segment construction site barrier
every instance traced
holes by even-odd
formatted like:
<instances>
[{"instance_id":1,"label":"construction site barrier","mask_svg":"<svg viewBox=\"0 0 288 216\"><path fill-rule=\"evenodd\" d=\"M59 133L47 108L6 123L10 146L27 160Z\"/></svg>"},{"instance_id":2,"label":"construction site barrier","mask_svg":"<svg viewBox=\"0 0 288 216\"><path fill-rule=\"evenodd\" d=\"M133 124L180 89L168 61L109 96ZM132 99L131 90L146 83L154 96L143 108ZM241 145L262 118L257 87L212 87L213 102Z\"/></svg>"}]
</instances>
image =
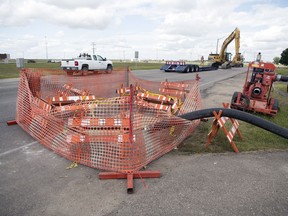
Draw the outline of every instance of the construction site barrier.
<instances>
[{"instance_id":1,"label":"construction site barrier","mask_svg":"<svg viewBox=\"0 0 288 216\"><path fill-rule=\"evenodd\" d=\"M215 117L212 124L212 128L208 135L208 138L205 147L207 148L210 144L212 139L215 138L220 128L221 128L223 132L226 136L230 143L233 149L237 154L239 151L236 145L233 140L235 133L236 135L236 132L242 141L243 137L239 129L239 122L235 119L230 117L230 118L222 116L222 111L221 109L218 113L215 111L213 111L214 117ZM230 130L227 130L225 126L225 124L229 119L232 124L232 126ZM226 108L230 107L229 106L229 103L223 103L223 107Z\"/></svg>"},{"instance_id":2,"label":"construction site barrier","mask_svg":"<svg viewBox=\"0 0 288 216\"><path fill-rule=\"evenodd\" d=\"M200 120L189 121L178 116L201 109L201 98L199 88L199 79L192 80L175 83L167 80L161 83L139 79L128 70L114 71L110 74L97 74L85 76L69 76L63 70L40 69L29 69L21 70L17 101L16 121L22 128L39 142L69 160L95 168L125 174L129 174L129 178L149 163L175 148L198 126Z\"/></svg>"}]
</instances>

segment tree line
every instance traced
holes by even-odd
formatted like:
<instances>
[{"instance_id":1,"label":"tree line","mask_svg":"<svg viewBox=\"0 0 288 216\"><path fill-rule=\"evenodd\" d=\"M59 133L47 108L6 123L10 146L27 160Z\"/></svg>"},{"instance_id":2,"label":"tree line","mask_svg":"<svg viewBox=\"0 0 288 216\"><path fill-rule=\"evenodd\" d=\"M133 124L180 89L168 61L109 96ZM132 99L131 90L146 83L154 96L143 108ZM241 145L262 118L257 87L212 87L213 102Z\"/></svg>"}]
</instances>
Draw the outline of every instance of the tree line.
<instances>
[{"instance_id":1,"label":"tree line","mask_svg":"<svg viewBox=\"0 0 288 216\"><path fill-rule=\"evenodd\" d=\"M281 56L282 57L274 57L273 59L273 63L278 65L279 63L283 65L286 65L287 67L288 63L288 48L286 48L286 49L282 51Z\"/></svg>"}]
</instances>

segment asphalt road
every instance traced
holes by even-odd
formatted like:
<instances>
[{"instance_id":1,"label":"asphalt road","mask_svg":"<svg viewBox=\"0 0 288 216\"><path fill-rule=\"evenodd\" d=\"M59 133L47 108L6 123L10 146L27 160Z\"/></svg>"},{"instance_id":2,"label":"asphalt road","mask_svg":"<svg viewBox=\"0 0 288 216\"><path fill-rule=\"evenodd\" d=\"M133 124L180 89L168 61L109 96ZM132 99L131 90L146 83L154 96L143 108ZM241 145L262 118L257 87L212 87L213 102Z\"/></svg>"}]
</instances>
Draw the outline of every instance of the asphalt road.
<instances>
[{"instance_id":1,"label":"asphalt road","mask_svg":"<svg viewBox=\"0 0 288 216\"><path fill-rule=\"evenodd\" d=\"M65 170L71 163L38 143L18 126L6 126L6 121L14 119L17 88L17 79L0 80L0 131L0 176L0 215L154 215L288 215L288 151L243 153L237 154L232 153L222 154L200 154L182 155L176 150L151 163L146 169L161 170L162 177L158 179L135 180L135 193L131 195L126 195L126 180L100 180L96 177L101 171L80 165L76 168ZM244 69L234 69L232 70L223 70L200 73L202 91L213 86L213 82L229 78L241 73ZM166 79L173 81L193 78L196 74L181 74L150 71L134 71L139 77L156 81Z\"/></svg>"},{"instance_id":2,"label":"asphalt road","mask_svg":"<svg viewBox=\"0 0 288 216\"><path fill-rule=\"evenodd\" d=\"M163 81L167 79L169 80L167 81L180 81L184 80L195 79L196 73L184 73L166 72L158 70L145 70L143 71L134 71L133 73L139 77L143 79L155 81ZM202 90L212 86L213 84L214 83L218 81L227 79L232 77L240 73L245 73L246 68L232 68L234 69L226 70L222 69L211 71L206 71L200 72L198 73L201 79L200 80L200 89Z\"/></svg>"}]
</instances>

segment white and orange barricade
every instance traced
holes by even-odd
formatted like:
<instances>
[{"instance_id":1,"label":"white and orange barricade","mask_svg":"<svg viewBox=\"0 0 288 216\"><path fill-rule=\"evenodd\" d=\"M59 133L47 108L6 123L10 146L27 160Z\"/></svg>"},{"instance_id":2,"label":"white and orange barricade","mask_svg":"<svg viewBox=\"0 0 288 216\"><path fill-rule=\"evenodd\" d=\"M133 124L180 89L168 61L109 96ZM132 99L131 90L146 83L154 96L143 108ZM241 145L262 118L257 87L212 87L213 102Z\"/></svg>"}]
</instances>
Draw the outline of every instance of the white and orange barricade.
<instances>
[{"instance_id":1,"label":"white and orange barricade","mask_svg":"<svg viewBox=\"0 0 288 216\"><path fill-rule=\"evenodd\" d=\"M213 113L215 117L212 124L212 128L208 135L208 138L205 146L206 148L211 144L211 140L216 137L217 134L220 128L221 128L224 133L229 141L233 149L237 154L239 151L233 140L234 137L236 133L237 133L242 141L243 137L239 129L239 122L236 120L232 118L224 117L222 115L222 111L221 109L218 113L215 111L213 111ZM232 126L230 130L228 131L225 126L225 123L229 120L230 120L232 124ZM224 108L228 108L229 107L229 103L223 103Z\"/></svg>"},{"instance_id":2,"label":"white and orange barricade","mask_svg":"<svg viewBox=\"0 0 288 216\"><path fill-rule=\"evenodd\" d=\"M67 91L68 90L73 93L77 95L86 96L90 95L88 94L90 93L86 90L81 90L76 88L71 85L73 84L64 84L63 88L64 87Z\"/></svg>"},{"instance_id":3,"label":"white and orange barricade","mask_svg":"<svg viewBox=\"0 0 288 216\"><path fill-rule=\"evenodd\" d=\"M161 82L161 84L162 88L159 88L159 92L164 94L180 98L185 97L186 94L189 93L189 84L182 82L168 82L168 80L164 81L166 82Z\"/></svg>"}]
</instances>

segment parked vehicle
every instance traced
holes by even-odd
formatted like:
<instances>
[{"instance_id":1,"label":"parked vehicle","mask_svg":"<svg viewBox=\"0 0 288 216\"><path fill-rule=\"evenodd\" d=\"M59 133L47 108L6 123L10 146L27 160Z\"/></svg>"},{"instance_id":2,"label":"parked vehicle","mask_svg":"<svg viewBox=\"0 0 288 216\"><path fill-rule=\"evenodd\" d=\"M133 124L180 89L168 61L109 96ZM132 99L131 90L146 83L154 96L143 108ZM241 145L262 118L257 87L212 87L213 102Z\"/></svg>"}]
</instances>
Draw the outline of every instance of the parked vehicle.
<instances>
[{"instance_id":1,"label":"parked vehicle","mask_svg":"<svg viewBox=\"0 0 288 216\"><path fill-rule=\"evenodd\" d=\"M166 61L166 62L160 69L160 70L164 70L166 72L177 72L186 73L204 71L217 70L218 68L218 66L201 66L194 64L187 64L183 61Z\"/></svg>"},{"instance_id":2,"label":"parked vehicle","mask_svg":"<svg viewBox=\"0 0 288 216\"><path fill-rule=\"evenodd\" d=\"M113 69L113 65L112 61L106 59L99 55L90 55L87 53L81 53L77 58L73 59L65 59L61 61L61 68L66 71L67 71L68 74L79 75L87 74L92 72L92 73L96 72L103 71L107 73L111 73Z\"/></svg>"}]
</instances>

